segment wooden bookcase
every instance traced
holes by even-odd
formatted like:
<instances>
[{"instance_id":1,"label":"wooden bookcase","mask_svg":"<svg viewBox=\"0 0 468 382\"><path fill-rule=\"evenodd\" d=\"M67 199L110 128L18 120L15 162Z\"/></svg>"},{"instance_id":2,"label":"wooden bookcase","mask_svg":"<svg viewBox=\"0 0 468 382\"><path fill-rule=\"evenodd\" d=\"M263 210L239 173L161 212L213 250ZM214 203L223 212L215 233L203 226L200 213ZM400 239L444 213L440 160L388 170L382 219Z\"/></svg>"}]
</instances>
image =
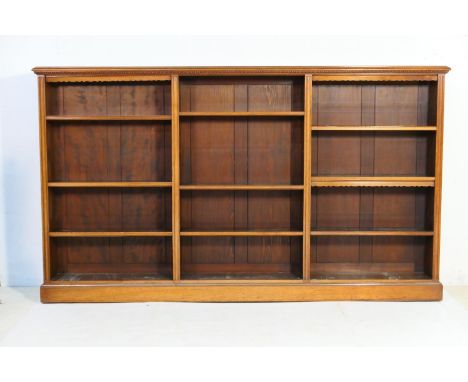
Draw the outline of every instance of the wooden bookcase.
<instances>
[{"instance_id":1,"label":"wooden bookcase","mask_svg":"<svg viewBox=\"0 0 468 382\"><path fill-rule=\"evenodd\" d=\"M229 67L61 68L46 67L33 69L38 76L39 92L43 225L44 279L40 294L43 302L200 301L440 300L439 261L444 82L448 67Z\"/></svg>"}]
</instances>

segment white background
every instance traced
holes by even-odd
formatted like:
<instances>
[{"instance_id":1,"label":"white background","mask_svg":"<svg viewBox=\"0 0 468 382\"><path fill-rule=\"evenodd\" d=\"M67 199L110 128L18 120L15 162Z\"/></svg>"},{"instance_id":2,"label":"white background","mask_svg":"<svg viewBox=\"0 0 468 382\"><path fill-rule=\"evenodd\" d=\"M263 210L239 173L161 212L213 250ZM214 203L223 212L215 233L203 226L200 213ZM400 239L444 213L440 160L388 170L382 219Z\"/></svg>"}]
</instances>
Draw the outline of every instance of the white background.
<instances>
[{"instance_id":1,"label":"white background","mask_svg":"<svg viewBox=\"0 0 468 382\"><path fill-rule=\"evenodd\" d=\"M106 66L237 65L449 65L453 70L446 76L446 97L443 181L441 264L441 281L447 284L468 283L468 241L466 235L468 208L468 97L468 37L250 37L207 37L180 36L176 37L0 37L0 285L19 286L38 286L42 280L42 259L37 96L36 78L30 69L35 66Z\"/></svg>"}]
</instances>

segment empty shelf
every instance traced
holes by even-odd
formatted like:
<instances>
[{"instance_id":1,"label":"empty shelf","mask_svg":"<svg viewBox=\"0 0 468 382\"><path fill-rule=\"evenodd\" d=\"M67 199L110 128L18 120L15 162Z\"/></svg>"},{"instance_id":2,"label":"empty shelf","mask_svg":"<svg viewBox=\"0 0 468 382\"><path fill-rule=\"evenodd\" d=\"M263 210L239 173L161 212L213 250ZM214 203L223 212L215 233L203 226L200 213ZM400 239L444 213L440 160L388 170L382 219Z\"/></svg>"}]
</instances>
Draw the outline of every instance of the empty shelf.
<instances>
[{"instance_id":1,"label":"empty shelf","mask_svg":"<svg viewBox=\"0 0 468 382\"><path fill-rule=\"evenodd\" d=\"M313 176L310 184L314 187L434 187L435 181L435 177L336 177L332 176L318 177Z\"/></svg>"},{"instance_id":2,"label":"empty shelf","mask_svg":"<svg viewBox=\"0 0 468 382\"><path fill-rule=\"evenodd\" d=\"M172 187L172 182L49 182L47 186L57 188L82 187L123 187L136 187L140 188L147 187Z\"/></svg>"},{"instance_id":3,"label":"empty shelf","mask_svg":"<svg viewBox=\"0 0 468 382\"><path fill-rule=\"evenodd\" d=\"M49 232L49 237L157 237L172 236L172 232L156 231L140 231L131 232L127 231L123 232L94 232L96 231L88 232L79 232L75 231L65 232L60 232L57 231L53 232Z\"/></svg>"},{"instance_id":4,"label":"empty shelf","mask_svg":"<svg viewBox=\"0 0 468 382\"><path fill-rule=\"evenodd\" d=\"M295 111L273 112L265 112L253 111L251 112L181 112L178 114L182 117L299 117L304 116L304 111Z\"/></svg>"},{"instance_id":5,"label":"empty shelf","mask_svg":"<svg viewBox=\"0 0 468 382\"><path fill-rule=\"evenodd\" d=\"M438 127L434 126L312 126L312 131L436 131Z\"/></svg>"},{"instance_id":6,"label":"empty shelf","mask_svg":"<svg viewBox=\"0 0 468 382\"><path fill-rule=\"evenodd\" d=\"M163 121L172 119L171 115L152 115L130 116L90 116L68 115L56 115L54 116L47 116L45 120L52 121Z\"/></svg>"}]
</instances>

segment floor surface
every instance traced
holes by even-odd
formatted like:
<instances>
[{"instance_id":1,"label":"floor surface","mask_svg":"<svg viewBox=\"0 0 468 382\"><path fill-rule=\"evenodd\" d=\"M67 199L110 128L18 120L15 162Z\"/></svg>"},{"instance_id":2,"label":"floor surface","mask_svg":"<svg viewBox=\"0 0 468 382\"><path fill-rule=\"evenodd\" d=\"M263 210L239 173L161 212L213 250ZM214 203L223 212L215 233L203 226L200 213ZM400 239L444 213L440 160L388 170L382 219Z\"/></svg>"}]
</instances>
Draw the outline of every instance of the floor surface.
<instances>
[{"instance_id":1,"label":"floor surface","mask_svg":"<svg viewBox=\"0 0 468 382\"><path fill-rule=\"evenodd\" d=\"M40 304L38 288L0 288L0 346L212 346L387 346L468 345L468 286L445 287L443 302L403 303L345 302L283 303L138 303L116 304Z\"/></svg>"}]
</instances>

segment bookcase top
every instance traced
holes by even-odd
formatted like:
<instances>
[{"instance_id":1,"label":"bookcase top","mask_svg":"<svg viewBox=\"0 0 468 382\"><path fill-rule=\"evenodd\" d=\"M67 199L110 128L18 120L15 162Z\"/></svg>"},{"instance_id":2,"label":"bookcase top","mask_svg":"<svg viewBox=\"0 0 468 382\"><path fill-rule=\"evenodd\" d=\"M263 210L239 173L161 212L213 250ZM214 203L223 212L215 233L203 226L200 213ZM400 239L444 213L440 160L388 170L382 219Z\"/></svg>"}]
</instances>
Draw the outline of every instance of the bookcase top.
<instances>
[{"instance_id":1,"label":"bookcase top","mask_svg":"<svg viewBox=\"0 0 468 382\"><path fill-rule=\"evenodd\" d=\"M175 66L173 67L36 67L31 70L38 75L55 76L77 76L90 75L94 76L107 75L167 75L171 74L178 75L194 76L213 75L279 75L290 76L312 74L352 74L371 74L382 75L403 74L426 75L445 74L451 69L446 66L207 66L193 67Z\"/></svg>"}]
</instances>

